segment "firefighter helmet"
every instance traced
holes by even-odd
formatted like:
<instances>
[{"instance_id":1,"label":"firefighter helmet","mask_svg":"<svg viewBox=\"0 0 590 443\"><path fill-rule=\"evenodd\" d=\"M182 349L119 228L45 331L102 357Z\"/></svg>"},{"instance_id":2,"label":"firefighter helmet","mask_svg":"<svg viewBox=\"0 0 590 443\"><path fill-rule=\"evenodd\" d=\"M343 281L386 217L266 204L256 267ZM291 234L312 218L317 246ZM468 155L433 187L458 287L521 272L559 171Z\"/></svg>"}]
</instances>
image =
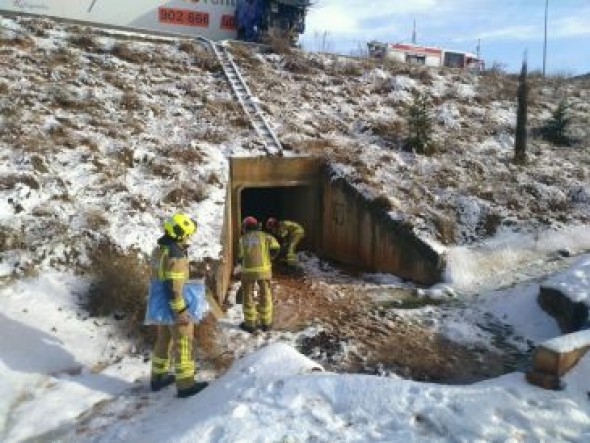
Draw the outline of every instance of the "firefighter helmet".
<instances>
[{"instance_id":1,"label":"firefighter helmet","mask_svg":"<svg viewBox=\"0 0 590 443\"><path fill-rule=\"evenodd\" d=\"M273 231L278 228L278 220L275 218L272 217L268 219L266 223L266 229L270 231Z\"/></svg>"},{"instance_id":2,"label":"firefighter helmet","mask_svg":"<svg viewBox=\"0 0 590 443\"><path fill-rule=\"evenodd\" d=\"M178 240L186 239L191 235L197 230L197 223L186 214L182 213L174 213L171 217L164 221L163 226L165 231L167 235L173 239Z\"/></svg>"},{"instance_id":3,"label":"firefighter helmet","mask_svg":"<svg viewBox=\"0 0 590 443\"><path fill-rule=\"evenodd\" d=\"M243 219L242 226L243 230L246 231L256 229L258 228L258 222L256 218L252 216L248 216Z\"/></svg>"}]
</instances>

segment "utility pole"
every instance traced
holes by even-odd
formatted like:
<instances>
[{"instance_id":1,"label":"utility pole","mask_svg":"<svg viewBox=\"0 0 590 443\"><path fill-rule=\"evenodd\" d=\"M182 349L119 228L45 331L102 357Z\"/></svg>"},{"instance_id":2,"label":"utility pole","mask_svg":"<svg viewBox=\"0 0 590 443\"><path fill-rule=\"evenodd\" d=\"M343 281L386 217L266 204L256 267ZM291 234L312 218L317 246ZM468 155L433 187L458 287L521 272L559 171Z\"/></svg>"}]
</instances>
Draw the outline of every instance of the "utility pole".
<instances>
[{"instance_id":1,"label":"utility pole","mask_svg":"<svg viewBox=\"0 0 590 443\"><path fill-rule=\"evenodd\" d=\"M548 1L550 0L545 0L545 13L544 34L544 38L543 59L543 77L545 77L546 71L546 62L547 40L547 31L548 9Z\"/></svg>"},{"instance_id":2,"label":"utility pole","mask_svg":"<svg viewBox=\"0 0 590 443\"><path fill-rule=\"evenodd\" d=\"M414 19L413 25L412 42L415 45L417 43L416 28L416 20Z\"/></svg>"}]
</instances>

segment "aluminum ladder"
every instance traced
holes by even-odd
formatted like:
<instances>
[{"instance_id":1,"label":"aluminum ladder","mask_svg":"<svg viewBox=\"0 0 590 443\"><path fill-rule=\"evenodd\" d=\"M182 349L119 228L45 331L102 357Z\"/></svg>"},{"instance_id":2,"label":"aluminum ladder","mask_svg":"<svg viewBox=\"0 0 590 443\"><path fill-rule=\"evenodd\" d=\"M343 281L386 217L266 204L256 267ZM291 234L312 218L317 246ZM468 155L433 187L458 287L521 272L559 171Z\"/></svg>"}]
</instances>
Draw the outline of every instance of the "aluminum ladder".
<instances>
[{"instance_id":1,"label":"aluminum ladder","mask_svg":"<svg viewBox=\"0 0 590 443\"><path fill-rule=\"evenodd\" d=\"M274 132L269 125L260 108L256 97L253 97L245 81L231 55L224 43L218 43L208 40L211 46L222 67L226 77L230 84L233 92L251 123L252 126L263 143L266 154L283 156L283 149L280 142Z\"/></svg>"}]
</instances>

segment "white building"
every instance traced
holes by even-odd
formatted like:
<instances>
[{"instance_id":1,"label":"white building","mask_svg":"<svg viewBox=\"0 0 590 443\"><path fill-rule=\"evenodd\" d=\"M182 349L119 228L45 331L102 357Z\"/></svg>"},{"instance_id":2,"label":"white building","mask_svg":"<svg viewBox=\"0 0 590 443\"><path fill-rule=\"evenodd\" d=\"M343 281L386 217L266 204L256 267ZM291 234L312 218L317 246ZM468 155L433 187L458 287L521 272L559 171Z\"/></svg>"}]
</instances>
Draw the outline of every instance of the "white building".
<instances>
[{"instance_id":1,"label":"white building","mask_svg":"<svg viewBox=\"0 0 590 443\"><path fill-rule=\"evenodd\" d=\"M369 54L374 57L383 58L400 62L405 63L419 64L427 66L438 67L444 66L449 67L467 69L477 71L483 71L485 68L485 62L476 56L478 55L468 52L454 51L428 46L424 46L408 43L400 43L390 44L373 41L368 43Z\"/></svg>"}]
</instances>

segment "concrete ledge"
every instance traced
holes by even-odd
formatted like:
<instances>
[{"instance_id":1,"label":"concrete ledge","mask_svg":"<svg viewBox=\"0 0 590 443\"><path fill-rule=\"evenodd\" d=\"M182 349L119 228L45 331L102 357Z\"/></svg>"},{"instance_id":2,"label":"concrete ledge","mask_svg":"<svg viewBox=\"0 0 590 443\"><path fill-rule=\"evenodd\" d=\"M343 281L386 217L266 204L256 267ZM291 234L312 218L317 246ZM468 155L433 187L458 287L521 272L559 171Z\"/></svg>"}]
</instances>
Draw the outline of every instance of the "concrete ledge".
<instances>
[{"instance_id":1,"label":"concrete ledge","mask_svg":"<svg viewBox=\"0 0 590 443\"><path fill-rule=\"evenodd\" d=\"M584 330L555 338L544 343L537 348L533 355L532 369L526 374L526 378L529 383L548 389L558 389L561 385L560 377L567 373L584 355L590 348L590 330Z\"/></svg>"}]
</instances>

